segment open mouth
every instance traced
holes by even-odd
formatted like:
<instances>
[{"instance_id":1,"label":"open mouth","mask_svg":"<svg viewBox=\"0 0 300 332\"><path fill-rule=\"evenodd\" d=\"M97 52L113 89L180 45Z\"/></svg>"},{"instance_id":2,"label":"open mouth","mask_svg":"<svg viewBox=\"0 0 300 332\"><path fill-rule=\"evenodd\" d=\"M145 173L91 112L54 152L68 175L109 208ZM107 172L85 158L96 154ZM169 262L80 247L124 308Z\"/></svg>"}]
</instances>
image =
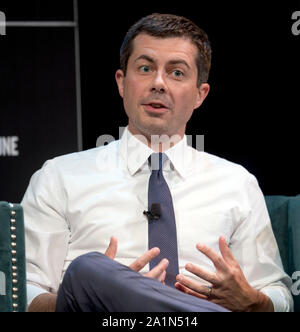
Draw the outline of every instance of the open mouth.
<instances>
[{"instance_id":1,"label":"open mouth","mask_svg":"<svg viewBox=\"0 0 300 332\"><path fill-rule=\"evenodd\" d=\"M166 108L163 104L157 103L149 103L151 104L147 104L156 109L165 108Z\"/></svg>"},{"instance_id":2,"label":"open mouth","mask_svg":"<svg viewBox=\"0 0 300 332\"><path fill-rule=\"evenodd\" d=\"M143 105L147 111L154 113L159 113L167 111L168 107L164 104L159 102L150 102L152 103L143 104Z\"/></svg>"}]
</instances>

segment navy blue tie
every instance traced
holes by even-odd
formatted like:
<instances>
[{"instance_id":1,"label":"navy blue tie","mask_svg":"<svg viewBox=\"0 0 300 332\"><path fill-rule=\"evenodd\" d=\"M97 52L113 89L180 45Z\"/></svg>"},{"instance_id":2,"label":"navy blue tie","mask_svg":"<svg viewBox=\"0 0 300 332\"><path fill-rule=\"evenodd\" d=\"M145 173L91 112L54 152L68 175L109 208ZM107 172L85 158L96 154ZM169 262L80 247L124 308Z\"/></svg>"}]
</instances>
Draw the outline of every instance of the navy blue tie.
<instances>
[{"instance_id":1,"label":"navy blue tie","mask_svg":"<svg viewBox=\"0 0 300 332\"><path fill-rule=\"evenodd\" d=\"M148 207L149 211L153 210L153 206L160 206L159 214L154 218L149 217L148 233L149 245L149 249L157 246L160 250L160 255L158 256L150 262L150 269L156 266L163 258L167 258L169 261L169 265L166 272L165 284L174 287L176 280L176 276L179 272L178 263L178 258L177 239L175 218L172 197L168 186L163 175L162 169L163 163L167 160L167 156L162 153L154 153L149 158L150 166L151 164L152 173L149 180L148 197Z\"/></svg>"}]
</instances>

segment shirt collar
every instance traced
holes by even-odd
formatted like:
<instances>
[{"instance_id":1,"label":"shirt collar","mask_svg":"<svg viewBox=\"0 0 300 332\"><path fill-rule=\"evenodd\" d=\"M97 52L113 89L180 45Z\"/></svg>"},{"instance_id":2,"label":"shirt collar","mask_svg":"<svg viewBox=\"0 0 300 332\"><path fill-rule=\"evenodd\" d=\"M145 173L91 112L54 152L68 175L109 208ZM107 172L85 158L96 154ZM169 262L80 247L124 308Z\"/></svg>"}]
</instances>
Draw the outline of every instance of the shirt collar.
<instances>
[{"instance_id":1,"label":"shirt collar","mask_svg":"<svg viewBox=\"0 0 300 332\"><path fill-rule=\"evenodd\" d=\"M146 141L144 142L132 135L128 129L128 127L126 127L120 141L120 153L126 163L129 172L132 176L147 163L150 155L155 152L150 148L148 146ZM170 161L170 168L166 167L166 170L175 169L181 177L185 178L187 173L187 160L191 160L187 157L191 154L190 148L187 144L187 139L185 135L179 142L169 149L164 152L168 157Z\"/></svg>"}]
</instances>

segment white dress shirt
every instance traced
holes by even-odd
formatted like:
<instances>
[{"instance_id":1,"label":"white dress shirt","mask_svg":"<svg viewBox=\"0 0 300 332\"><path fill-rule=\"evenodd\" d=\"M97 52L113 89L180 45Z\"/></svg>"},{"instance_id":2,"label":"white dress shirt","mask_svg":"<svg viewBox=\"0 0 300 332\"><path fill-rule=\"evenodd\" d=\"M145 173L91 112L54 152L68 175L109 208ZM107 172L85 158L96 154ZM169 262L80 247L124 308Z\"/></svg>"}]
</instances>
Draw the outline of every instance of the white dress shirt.
<instances>
[{"instance_id":1,"label":"white dress shirt","mask_svg":"<svg viewBox=\"0 0 300 332\"><path fill-rule=\"evenodd\" d=\"M22 202L25 220L28 291L28 304L37 295L43 292L56 292L71 261L80 255L93 251L105 253L112 235L118 239L118 249L116 260L125 265L129 265L148 250L148 221L143 211L148 209L148 183L151 172L148 163L148 157L154 152L149 147L136 138L126 129L121 139L102 147L58 157L46 162L42 168L33 175ZM284 273L277 245L272 230L263 195L254 176L241 166L205 152L200 152L187 145L186 136L181 141L165 152L169 159L164 166L163 173L172 194L176 222L180 273L199 280L199 278L185 270L186 263L191 262L210 271L215 271L213 263L196 249L196 243L201 242L209 246L219 253L218 240L221 235L225 236L233 254L240 264L246 278L252 287L263 292L271 298L276 311L293 311L293 301L290 293L291 279ZM149 271L149 264L141 272Z\"/></svg>"}]
</instances>

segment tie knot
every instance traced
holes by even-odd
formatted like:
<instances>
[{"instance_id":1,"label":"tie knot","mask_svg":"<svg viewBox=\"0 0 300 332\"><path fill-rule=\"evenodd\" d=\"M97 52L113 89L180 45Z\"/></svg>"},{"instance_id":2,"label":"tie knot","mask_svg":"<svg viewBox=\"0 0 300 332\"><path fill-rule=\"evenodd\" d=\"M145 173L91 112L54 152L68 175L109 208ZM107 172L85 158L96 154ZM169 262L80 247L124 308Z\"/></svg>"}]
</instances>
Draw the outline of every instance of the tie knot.
<instances>
[{"instance_id":1,"label":"tie knot","mask_svg":"<svg viewBox=\"0 0 300 332\"><path fill-rule=\"evenodd\" d=\"M165 153L161 153L155 153L151 154L149 158L148 159L152 171L161 171L163 166L163 165L168 158Z\"/></svg>"}]
</instances>

